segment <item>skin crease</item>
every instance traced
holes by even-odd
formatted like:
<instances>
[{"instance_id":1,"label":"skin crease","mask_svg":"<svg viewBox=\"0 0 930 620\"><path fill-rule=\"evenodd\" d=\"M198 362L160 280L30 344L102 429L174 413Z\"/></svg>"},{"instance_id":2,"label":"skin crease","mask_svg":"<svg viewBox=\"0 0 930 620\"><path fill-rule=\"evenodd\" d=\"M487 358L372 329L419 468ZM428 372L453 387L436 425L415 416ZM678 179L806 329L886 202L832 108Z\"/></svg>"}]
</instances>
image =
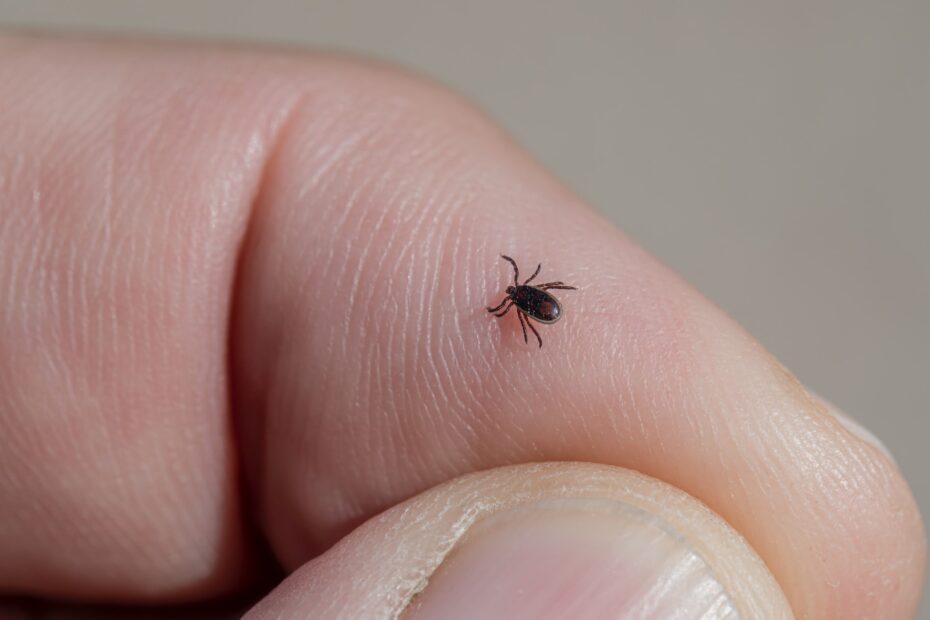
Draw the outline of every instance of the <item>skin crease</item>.
<instances>
[{"instance_id":1,"label":"skin crease","mask_svg":"<svg viewBox=\"0 0 930 620\"><path fill-rule=\"evenodd\" d=\"M299 567L376 513L458 475L512 463L567 460L622 465L671 484L701 500L744 535L775 576L798 618L910 617L918 599L925 554L921 521L901 474L881 452L846 431L779 364L735 324L548 175L470 105L438 87L385 68L343 59L215 48L8 38L0 44L0 421L0 590L99 601L188 601L231 591L248 578L250 519L288 570ZM566 314L556 326L539 326L545 348L524 345L516 318L487 316L512 278L500 252L580 289L560 297Z\"/></svg>"}]
</instances>

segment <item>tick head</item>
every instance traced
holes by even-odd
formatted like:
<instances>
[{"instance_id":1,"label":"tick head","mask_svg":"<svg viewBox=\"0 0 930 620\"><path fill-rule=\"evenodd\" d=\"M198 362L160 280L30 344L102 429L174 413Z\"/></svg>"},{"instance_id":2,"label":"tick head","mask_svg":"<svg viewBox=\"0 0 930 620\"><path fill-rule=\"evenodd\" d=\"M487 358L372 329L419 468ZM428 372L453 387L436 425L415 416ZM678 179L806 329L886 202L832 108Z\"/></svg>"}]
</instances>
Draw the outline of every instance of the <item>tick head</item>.
<instances>
[{"instance_id":1,"label":"tick head","mask_svg":"<svg viewBox=\"0 0 930 620\"><path fill-rule=\"evenodd\" d=\"M506 294L512 296L516 290L514 286L508 286L506 290Z\"/></svg>"}]
</instances>

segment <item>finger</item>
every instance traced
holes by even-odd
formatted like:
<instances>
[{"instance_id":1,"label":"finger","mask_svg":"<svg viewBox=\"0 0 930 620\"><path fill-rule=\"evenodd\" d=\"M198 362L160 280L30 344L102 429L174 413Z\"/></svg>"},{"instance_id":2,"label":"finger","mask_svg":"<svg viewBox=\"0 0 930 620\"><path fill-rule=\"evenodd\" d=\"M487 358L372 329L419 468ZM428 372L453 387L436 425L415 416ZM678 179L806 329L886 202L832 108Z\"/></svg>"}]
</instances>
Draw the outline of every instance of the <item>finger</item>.
<instances>
[{"instance_id":1,"label":"finger","mask_svg":"<svg viewBox=\"0 0 930 620\"><path fill-rule=\"evenodd\" d=\"M280 73L256 74L259 57L231 52L140 45L13 38L0 40L0 343L0 590L93 599L185 599L228 590L243 578L246 551L228 413L226 367L229 302L236 256L262 166L292 92L279 86L287 78Z\"/></svg>"},{"instance_id":2,"label":"finger","mask_svg":"<svg viewBox=\"0 0 930 620\"><path fill-rule=\"evenodd\" d=\"M924 553L921 524L909 491L894 466L877 449L848 433L765 351L728 318L587 208L460 100L431 86L376 68L342 68L312 80L306 103L293 113L263 182L242 256L235 302L233 367L246 466L264 530L287 566L298 566L372 515L426 488L458 475L504 464L545 460L580 460L626 466L669 482L707 503L746 536L773 571L800 617L907 616L917 600ZM542 260L542 276L579 288L559 293L565 318L539 327L544 347L523 343L520 314L494 318L485 309L499 302L514 274L502 252L526 267Z\"/></svg>"},{"instance_id":3,"label":"finger","mask_svg":"<svg viewBox=\"0 0 930 620\"><path fill-rule=\"evenodd\" d=\"M471 618L499 619L693 617L773 619L793 617L783 595L760 559L737 533L702 505L679 490L627 470L597 465L564 463L509 467L467 476L431 490L367 522L325 554L303 566L245 616L249 620L291 617L324 618L408 618L412 620Z\"/></svg>"}]
</instances>

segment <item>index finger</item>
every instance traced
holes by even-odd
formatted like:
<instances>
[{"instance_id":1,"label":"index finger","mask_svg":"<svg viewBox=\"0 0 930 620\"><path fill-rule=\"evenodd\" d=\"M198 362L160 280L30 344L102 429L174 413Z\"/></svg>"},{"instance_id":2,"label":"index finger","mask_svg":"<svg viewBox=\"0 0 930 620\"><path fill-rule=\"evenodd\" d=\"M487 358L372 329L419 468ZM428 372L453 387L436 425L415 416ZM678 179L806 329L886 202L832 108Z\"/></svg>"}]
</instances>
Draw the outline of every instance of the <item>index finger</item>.
<instances>
[{"instance_id":1,"label":"index finger","mask_svg":"<svg viewBox=\"0 0 930 620\"><path fill-rule=\"evenodd\" d=\"M510 463L553 460L591 461L629 467L673 484L704 501L745 535L771 568L800 617L906 616L915 605L923 563L923 531L910 493L892 463L878 450L850 434L779 363L731 320L562 187L473 109L443 90L384 69L336 61L308 70L306 101L294 112L264 178L241 259L233 336L238 409L249 475L263 525L277 553L289 567L299 565L375 512L455 475ZM563 295L564 317L558 324L538 327L546 347L526 346L519 316L490 317L486 309L499 305L514 274L500 253L514 257L528 276L541 261L542 280L561 280L580 289Z\"/></svg>"}]
</instances>

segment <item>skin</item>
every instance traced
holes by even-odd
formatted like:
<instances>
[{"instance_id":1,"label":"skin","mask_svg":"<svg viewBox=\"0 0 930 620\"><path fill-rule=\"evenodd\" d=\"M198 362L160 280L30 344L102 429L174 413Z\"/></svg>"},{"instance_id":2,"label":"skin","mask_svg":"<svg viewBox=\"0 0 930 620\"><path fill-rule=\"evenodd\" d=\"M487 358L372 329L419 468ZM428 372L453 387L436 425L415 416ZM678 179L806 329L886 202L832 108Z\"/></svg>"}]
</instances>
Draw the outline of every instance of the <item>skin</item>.
<instances>
[{"instance_id":1,"label":"skin","mask_svg":"<svg viewBox=\"0 0 930 620\"><path fill-rule=\"evenodd\" d=\"M378 557L384 537L348 533L370 517L458 476L514 463L580 461L638 470L663 489L700 499L755 550L733 550L734 562L762 560L798 618L910 617L918 601L925 557L923 527L909 490L894 465L879 449L853 435L743 330L544 171L482 115L453 93L389 68L343 58L228 48L9 37L0 39L0 534L0 591L51 599L156 605L231 596L255 585L265 552L297 581L349 579L345 549L359 547ZM558 325L540 327L546 348L526 347L515 317L488 317L512 275L501 251L525 265L543 261L542 277L576 285ZM261 609L295 612L302 600L272 595ZM413 504L429 520L432 500ZM499 492L492 482L475 493Z\"/></svg>"}]
</instances>

